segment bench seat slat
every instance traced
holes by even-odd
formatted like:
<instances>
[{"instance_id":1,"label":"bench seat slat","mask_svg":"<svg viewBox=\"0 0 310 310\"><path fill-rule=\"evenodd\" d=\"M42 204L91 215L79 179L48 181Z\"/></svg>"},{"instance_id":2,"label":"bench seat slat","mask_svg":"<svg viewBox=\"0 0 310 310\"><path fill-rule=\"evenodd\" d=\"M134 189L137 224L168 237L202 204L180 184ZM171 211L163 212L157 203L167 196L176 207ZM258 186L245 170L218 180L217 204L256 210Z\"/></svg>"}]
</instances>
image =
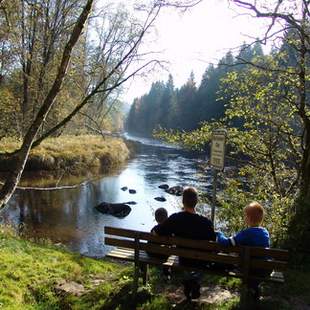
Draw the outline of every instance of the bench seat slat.
<instances>
[{"instance_id":1,"label":"bench seat slat","mask_svg":"<svg viewBox=\"0 0 310 310\"><path fill-rule=\"evenodd\" d=\"M107 257L115 258L119 258L121 259L122 257L126 260L134 261L134 251L133 249L119 248L115 248L115 249L109 252L106 256ZM173 255L169 256L168 259L165 259L154 257L149 256L145 251L139 251L139 259L147 260L150 259L154 260L155 259L161 264L168 266L172 266L174 264L178 264L178 257Z\"/></svg>"},{"instance_id":2,"label":"bench seat slat","mask_svg":"<svg viewBox=\"0 0 310 310\"><path fill-rule=\"evenodd\" d=\"M255 257L259 256L263 256L268 257L279 260L288 261L289 257L289 251L287 250L278 249L268 248L250 247L250 255Z\"/></svg>"},{"instance_id":3,"label":"bench seat slat","mask_svg":"<svg viewBox=\"0 0 310 310\"><path fill-rule=\"evenodd\" d=\"M166 259L163 259L155 257L151 257L145 252L141 251L139 254L139 261L143 263L153 264L157 265L161 265L166 264L164 265L171 266L173 263L173 261L166 261ZM134 262L135 258L133 249L131 252L129 250L127 253L123 251L118 251L118 249L117 249L108 253L106 256L112 258L121 259Z\"/></svg>"}]
</instances>

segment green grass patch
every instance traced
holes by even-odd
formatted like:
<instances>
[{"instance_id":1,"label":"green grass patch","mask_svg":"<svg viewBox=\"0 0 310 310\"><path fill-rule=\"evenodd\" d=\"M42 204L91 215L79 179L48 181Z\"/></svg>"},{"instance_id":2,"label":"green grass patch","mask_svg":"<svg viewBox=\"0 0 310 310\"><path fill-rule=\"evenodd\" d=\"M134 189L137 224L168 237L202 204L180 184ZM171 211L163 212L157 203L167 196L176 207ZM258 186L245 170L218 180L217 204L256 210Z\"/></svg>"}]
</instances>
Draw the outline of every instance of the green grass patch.
<instances>
[{"instance_id":1,"label":"green grass patch","mask_svg":"<svg viewBox=\"0 0 310 310\"><path fill-rule=\"evenodd\" d=\"M65 304L70 305L68 309L73 308L78 309L86 297L77 297L69 294L68 296L58 293L56 289L57 283L64 282L74 282L83 285L85 292L82 296L87 296L88 292L100 291L100 298L104 301L111 291L115 290L114 285L118 287L120 282L123 278L121 274L125 269L123 266L114 264L103 260L98 260L82 257L78 254L74 254L47 244L39 245L17 237L6 228L0 227L0 234L0 309L63 309ZM96 286L92 283L97 280L101 280L100 285ZM99 295L93 302L98 302Z\"/></svg>"}]
</instances>

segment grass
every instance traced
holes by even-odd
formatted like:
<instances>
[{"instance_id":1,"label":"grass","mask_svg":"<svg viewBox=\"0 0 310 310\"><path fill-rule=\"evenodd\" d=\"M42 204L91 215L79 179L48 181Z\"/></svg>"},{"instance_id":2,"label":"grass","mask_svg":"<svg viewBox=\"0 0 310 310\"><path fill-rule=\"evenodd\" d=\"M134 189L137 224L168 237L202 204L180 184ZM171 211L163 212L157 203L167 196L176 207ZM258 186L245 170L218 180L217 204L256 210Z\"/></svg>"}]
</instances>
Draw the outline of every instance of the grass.
<instances>
[{"instance_id":1,"label":"grass","mask_svg":"<svg viewBox=\"0 0 310 310\"><path fill-rule=\"evenodd\" d=\"M31 171L48 170L46 171L59 170L64 170L73 172L86 170L90 168L102 168L103 172L106 172L113 167L120 164L127 159L129 155L129 151L124 142L120 139L116 138L87 135L79 136L61 136L57 138L51 138L47 139L40 145L31 151L25 170ZM20 143L12 139L2 139L0 147L0 153L11 152L20 147ZM1 170L6 170L10 164L9 162L2 162L0 165Z\"/></svg>"},{"instance_id":2,"label":"grass","mask_svg":"<svg viewBox=\"0 0 310 310\"><path fill-rule=\"evenodd\" d=\"M71 253L49 244L36 244L18 237L11 231L1 226L0 231L0 309L55 309L66 308L66 305L75 309L95 309L94 303L104 304L108 298L109 294L128 280L125 267L105 261L82 257L80 255ZM83 298L58 293L56 288L58 283L65 282L74 282L83 285L86 291ZM94 281L102 281L101 285L93 285ZM90 299L89 296L97 295L97 299Z\"/></svg>"}]
</instances>

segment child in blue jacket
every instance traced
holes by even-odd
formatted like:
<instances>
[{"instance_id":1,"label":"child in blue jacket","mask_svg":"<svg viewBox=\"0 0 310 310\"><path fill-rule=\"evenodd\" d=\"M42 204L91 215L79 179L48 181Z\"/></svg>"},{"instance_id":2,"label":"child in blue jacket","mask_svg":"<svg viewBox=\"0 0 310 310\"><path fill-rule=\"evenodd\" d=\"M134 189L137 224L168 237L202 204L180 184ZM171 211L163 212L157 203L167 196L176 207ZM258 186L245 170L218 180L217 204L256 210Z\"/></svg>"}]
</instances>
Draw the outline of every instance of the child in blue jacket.
<instances>
[{"instance_id":1,"label":"child in blue jacket","mask_svg":"<svg viewBox=\"0 0 310 310\"><path fill-rule=\"evenodd\" d=\"M265 211L263 207L257 202L252 202L244 208L244 218L245 222L248 227L231 237L227 237L221 232L217 232L217 242L222 245L227 246L237 246L235 245L251 246L269 248L270 242L269 234L266 228L262 227L261 225L263 221ZM256 280L250 280L249 286L252 291L254 298L259 299L259 285L260 281ZM253 273L262 276L266 276L266 271L256 269L252 271Z\"/></svg>"},{"instance_id":2,"label":"child in blue jacket","mask_svg":"<svg viewBox=\"0 0 310 310\"><path fill-rule=\"evenodd\" d=\"M269 234L266 228L262 227L261 226L264 216L264 208L257 202L251 202L244 210L244 217L247 228L239 232L235 235L231 237L225 237L224 233L218 232L217 235L217 242L222 245L229 246L241 245L248 246L262 247L267 248L271 245L270 244Z\"/></svg>"}]
</instances>

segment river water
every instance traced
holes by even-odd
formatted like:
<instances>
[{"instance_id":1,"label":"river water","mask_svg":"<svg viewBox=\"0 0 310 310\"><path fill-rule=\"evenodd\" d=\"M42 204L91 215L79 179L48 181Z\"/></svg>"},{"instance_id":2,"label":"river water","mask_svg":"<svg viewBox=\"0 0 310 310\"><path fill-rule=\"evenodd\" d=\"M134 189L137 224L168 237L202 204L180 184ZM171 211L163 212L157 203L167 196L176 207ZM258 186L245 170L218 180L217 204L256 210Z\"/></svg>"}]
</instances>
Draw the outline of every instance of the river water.
<instances>
[{"instance_id":1,"label":"river water","mask_svg":"<svg viewBox=\"0 0 310 310\"><path fill-rule=\"evenodd\" d=\"M166 193L157 186L166 182L169 186L180 185L186 186L193 185L203 190L210 186L211 177L210 171L203 168L206 158L199 157L187 151L152 140L127 136L128 139L137 141L136 153L134 158L128 161L120 170L108 176L98 178L78 187L69 189L45 191L33 190L17 190L7 207L1 214L0 221L11 225L28 237L36 239L40 238L49 239L54 243L61 243L71 250L89 256L102 257L107 249L104 244L104 225L149 231L155 224L154 211L159 207L165 207L170 214L181 209L181 198ZM119 202L136 201L137 205L131 205L132 210L128 216L122 219L100 213L93 207L103 201L110 202ZM120 188L125 187L136 190L136 194L130 194L128 190L124 191ZM166 202L158 202L154 198L160 196L167 198Z\"/></svg>"}]
</instances>

